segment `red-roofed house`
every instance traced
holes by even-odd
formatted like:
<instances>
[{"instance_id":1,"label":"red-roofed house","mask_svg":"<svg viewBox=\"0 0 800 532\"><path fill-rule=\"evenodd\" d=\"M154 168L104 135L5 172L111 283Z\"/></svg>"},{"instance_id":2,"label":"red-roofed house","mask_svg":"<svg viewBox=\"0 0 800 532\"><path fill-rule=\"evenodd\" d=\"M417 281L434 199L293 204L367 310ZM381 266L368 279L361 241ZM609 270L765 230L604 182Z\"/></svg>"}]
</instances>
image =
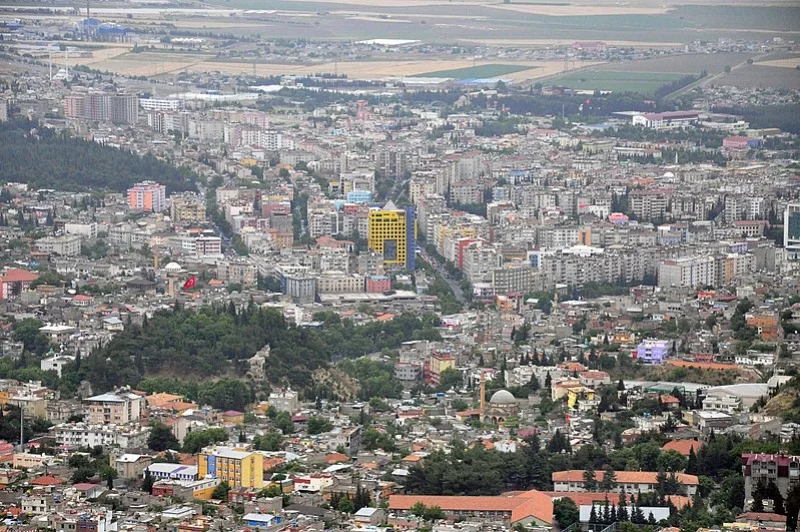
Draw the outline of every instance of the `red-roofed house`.
<instances>
[{"instance_id":1,"label":"red-roofed house","mask_svg":"<svg viewBox=\"0 0 800 532\"><path fill-rule=\"evenodd\" d=\"M665 452L668 451L673 450L684 456L689 456L691 450L693 449L696 455L702 445L701 442L694 440L673 440L663 445L661 449Z\"/></svg>"},{"instance_id":2,"label":"red-roofed house","mask_svg":"<svg viewBox=\"0 0 800 532\"><path fill-rule=\"evenodd\" d=\"M16 297L25 291L29 290L31 283L39 277L38 274L26 270L18 269L10 269L0 276L0 300L6 300L10 298Z\"/></svg>"},{"instance_id":3,"label":"red-roofed house","mask_svg":"<svg viewBox=\"0 0 800 532\"><path fill-rule=\"evenodd\" d=\"M30 482L31 485L38 486L53 486L65 484L66 482L65 480L51 475L39 477Z\"/></svg>"},{"instance_id":4,"label":"red-roofed house","mask_svg":"<svg viewBox=\"0 0 800 532\"><path fill-rule=\"evenodd\" d=\"M543 492L533 490L497 496L445 496L423 495L389 495L389 510L396 512L408 512L418 501L428 507L439 506L447 516L480 516L484 518L496 518L498 522L503 522L512 525L521 525L550 526L553 521L553 506L551 498Z\"/></svg>"}]
</instances>

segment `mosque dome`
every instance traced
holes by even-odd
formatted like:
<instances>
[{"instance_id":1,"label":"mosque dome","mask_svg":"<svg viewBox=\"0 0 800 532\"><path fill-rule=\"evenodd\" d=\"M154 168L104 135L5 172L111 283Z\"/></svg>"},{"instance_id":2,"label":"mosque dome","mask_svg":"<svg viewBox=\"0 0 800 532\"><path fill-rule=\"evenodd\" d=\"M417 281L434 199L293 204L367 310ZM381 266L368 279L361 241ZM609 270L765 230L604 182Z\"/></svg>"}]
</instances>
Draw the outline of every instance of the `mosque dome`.
<instances>
[{"instance_id":1,"label":"mosque dome","mask_svg":"<svg viewBox=\"0 0 800 532\"><path fill-rule=\"evenodd\" d=\"M517 402L516 398L507 390L499 390L492 395L489 402L493 405L503 405L516 404Z\"/></svg>"}]
</instances>

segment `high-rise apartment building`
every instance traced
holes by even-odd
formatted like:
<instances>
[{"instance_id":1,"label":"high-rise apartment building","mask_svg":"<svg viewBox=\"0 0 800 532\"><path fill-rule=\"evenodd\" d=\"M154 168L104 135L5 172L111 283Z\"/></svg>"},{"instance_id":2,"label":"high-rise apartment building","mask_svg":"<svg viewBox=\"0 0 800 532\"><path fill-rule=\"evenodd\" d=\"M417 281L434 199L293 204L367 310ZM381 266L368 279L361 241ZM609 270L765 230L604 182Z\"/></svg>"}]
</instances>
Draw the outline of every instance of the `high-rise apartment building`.
<instances>
[{"instance_id":1,"label":"high-rise apartment building","mask_svg":"<svg viewBox=\"0 0 800 532\"><path fill-rule=\"evenodd\" d=\"M148 181L135 184L135 185L127 191L129 207L133 210L152 212L161 212L167 209L166 194L166 190L165 186L155 182Z\"/></svg>"},{"instance_id":2,"label":"high-rise apartment building","mask_svg":"<svg viewBox=\"0 0 800 532\"><path fill-rule=\"evenodd\" d=\"M784 234L783 242L787 255L787 259L792 260L800 260L800 203L789 203L784 212Z\"/></svg>"},{"instance_id":3,"label":"high-rise apartment building","mask_svg":"<svg viewBox=\"0 0 800 532\"><path fill-rule=\"evenodd\" d=\"M93 92L83 95L70 95L64 98L63 105L65 117L101 121L109 121L119 124L135 124L138 119L138 97L133 94L112 94L101 92Z\"/></svg>"},{"instance_id":4,"label":"high-rise apartment building","mask_svg":"<svg viewBox=\"0 0 800 532\"><path fill-rule=\"evenodd\" d=\"M383 255L384 265L390 266L395 265L411 271L415 270L416 233L415 210L413 206L408 206L402 209L398 208L390 201L381 209L371 210L369 214L368 231L368 244L370 249Z\"/></svg>"}]
</instances>

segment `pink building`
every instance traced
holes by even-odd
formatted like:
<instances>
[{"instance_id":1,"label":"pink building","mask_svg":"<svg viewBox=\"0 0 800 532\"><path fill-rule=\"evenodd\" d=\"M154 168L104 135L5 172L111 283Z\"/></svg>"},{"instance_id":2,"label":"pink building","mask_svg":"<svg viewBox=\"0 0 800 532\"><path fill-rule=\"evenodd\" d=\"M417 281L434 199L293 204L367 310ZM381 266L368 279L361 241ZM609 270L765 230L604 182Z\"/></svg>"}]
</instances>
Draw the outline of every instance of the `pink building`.
<instances>
[{"instance_id":1,"label":"pink building","mask_svg":"<svg viewBox=\"0 0 800 532\"><path fill-rule=\"evenodd\" d=\"M366 293L380 293L385 292L391 289L391 283L390 279L386 276L377 275L373 275L366 278Z\"/></svg>"}]
</instances>

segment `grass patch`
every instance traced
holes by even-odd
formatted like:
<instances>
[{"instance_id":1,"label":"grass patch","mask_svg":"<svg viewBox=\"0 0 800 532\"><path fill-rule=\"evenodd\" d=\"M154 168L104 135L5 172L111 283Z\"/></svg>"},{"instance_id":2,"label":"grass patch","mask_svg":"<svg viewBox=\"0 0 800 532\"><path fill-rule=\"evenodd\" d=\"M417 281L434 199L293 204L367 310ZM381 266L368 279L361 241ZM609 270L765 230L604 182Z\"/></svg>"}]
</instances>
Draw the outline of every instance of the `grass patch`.
<instances>
[{"instance_id":1,"label":"grass patch","mask_svg":"<svg viewBox=\"0 0 800 532\"><path fill-rule=\"evenodd\" d=\"M492 78L512 73L531 69L536 67L521 65L497 64L487 64L484 65L454 69L436 71L420 74L416 77L450 78L461 79L475 78L480 79Z\"/></svg>"},{"instance_id":2,"label":"grass patch","mask_svg":"<svg viewBox=\"0 0 800 532\"><path fill-rule=\"evenodd\" d=\"M564 75L553 80L551 84L581 90L592 90L622 92L634 92L651 97L657 89L686 75L681 73L637 72L609 71L585 71Z\"/></svg>"}]
</instances>

